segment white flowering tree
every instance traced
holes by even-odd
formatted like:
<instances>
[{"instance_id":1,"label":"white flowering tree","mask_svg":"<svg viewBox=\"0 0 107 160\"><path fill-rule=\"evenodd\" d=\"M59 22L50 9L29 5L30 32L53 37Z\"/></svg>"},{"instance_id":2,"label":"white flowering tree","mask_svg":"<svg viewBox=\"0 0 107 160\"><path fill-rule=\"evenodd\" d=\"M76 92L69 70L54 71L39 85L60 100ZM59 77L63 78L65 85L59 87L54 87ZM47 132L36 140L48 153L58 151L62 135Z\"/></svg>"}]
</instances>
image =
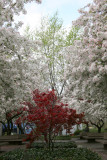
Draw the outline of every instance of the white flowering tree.
<instances>
[{"instance_id":1,"label":"white flowering tree","mask_svg":"<svg viewBox=\"0 0 107 160\"><path fill-rule=\"evenodd\" d=\"M40 70L41 77L44 81L44 85L51 89L55 89L55 90L57 93L58 97L62 97L61 96L66 85L66 81L68 77L67 66L68 65L65 60L65 56L67 56L65 50L66 47L72 45L73 45L74 40L79 39L80 39L79 34L79 27L74 27L76 28L70 27L68 32L66 28L64 28L62 20L58 18L58 14L57 12L51 17L43 17L41 20L41 24L38 30L38 28L37 28L33 31L31 31L29 26L27 26L25 31L25 35L30 39L36 40L41 42L41 44L36 51L34 49L34 56L37 62L38 60L40 65L38 69L39 70Z\"/></svg>"},{"instance_id":2,"label":"white flowering tree","mask_svg":"<svg viewBox=\"0 0 107 160\"><path fill-rule=\"evenodd\" d=\"M81 15L78 20L72 23L76 26L81 26L81 27L83 31L83 35L79 41L75 41L74 46L67 48L66 52L70 54L68 59L70 64L69 70L71 75L68 81L68 88L65 92L67 99L69 96L69 103L74 105L74 107L75 107L79 106L78 110L80 111L84 111L87 119L88 120L94 125L98 128L98 132L100 132L101 128L104 124L104 118L107 118L107 1L105 0L99 1L101 0L93 0L93 4L89 4L85 7L78 11L82 14Z\"/></svg>"},{"instance_id":3,"label":"white flowering tree","mask_svg":"<svg viewBox=\"0 0 107 160\"><path fill-rule=\"evenodd\" d=\"M32 89L33 85L31 83L27 83L33 81L33 79L29 81L29 79L27 79L28 75L27 76L28 72L30 75L30 71L28 69L29 61L25 62L27 56L31 53L31 47L38 47L33 42L29 41L24 37L19 34L17 30L22 24L21 22L15 23L14 20L14 15L19 15L21 12L25 14L26 12L24 8L24 4L33 1L33 0L4 0L0 0L0 123L2 123L7 130L7 134L10 134L12 130L12 126L13 124L12 120L16 117L21 114L21 110L18 109L19 103L28 98ZM35 2L40 2L39 0L35 0ZM5 126L6 122L8 125L8 127ZM11 124L11 128L10 126L9 124Z\"/></svg>"}]
</instances>

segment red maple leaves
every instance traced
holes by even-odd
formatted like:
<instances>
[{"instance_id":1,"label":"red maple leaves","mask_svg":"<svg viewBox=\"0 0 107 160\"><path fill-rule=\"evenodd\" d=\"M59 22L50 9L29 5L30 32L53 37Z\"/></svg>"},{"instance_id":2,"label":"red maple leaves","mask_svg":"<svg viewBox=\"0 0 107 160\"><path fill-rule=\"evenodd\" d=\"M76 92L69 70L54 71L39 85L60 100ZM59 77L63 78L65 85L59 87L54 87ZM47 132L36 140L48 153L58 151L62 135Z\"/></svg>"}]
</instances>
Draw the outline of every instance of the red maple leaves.
<instances>
[{"instance_id":1,"label":"red maple leaves","mask_svg":"<svg viewBox=\"0 0 107 160\"><path fill-rule=\"evenodd\" d=\"M41 135L44 135L44 140L45 138L46 143L49 143L58 132L63 128L67 130L69 132L73 125L82 123L84 120L83 121L84 113L78 114L75 112L77 111L70 108L68 108L68 105L61 102L60 101L55 94L55 92L54 90L41 93L39 90L35 90L34 92L33 90L33 98L34 104L29 103L31 102L26 102L25 104L26 106L24 110L28 111L27 112L26 114L18 119L17 122L18 123L23 121L28 123L28 124L32 126L33 123L33 125L31 133L28 136L28 140L29 138L31 143Z\"/></svg>"}]
</instances>

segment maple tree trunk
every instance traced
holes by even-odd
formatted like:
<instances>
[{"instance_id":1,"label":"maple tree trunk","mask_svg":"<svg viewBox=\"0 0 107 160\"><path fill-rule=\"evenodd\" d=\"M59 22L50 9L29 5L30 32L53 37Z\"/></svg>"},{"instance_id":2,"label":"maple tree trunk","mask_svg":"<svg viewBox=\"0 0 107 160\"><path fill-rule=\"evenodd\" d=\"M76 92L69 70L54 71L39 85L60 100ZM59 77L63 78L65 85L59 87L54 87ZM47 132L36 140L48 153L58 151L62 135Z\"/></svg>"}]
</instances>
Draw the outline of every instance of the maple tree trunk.
<instances>
[{"instance_id":1,"label":"maple tree trunk","mask_svg":"<svg viewBox=\"0 0 107 160\"><path fill-rule=\"evenodd\" d=\"M46 143L48 147L48 142L47 133L43 133L45 142L46 142Z\"/></svg>"},{"instance_id":2,"label":"maple tree trunk","mask_svg":"<svg viewBox=\"0 0 107 160\"><path fill-rule=\"evenodd\" d=\"M48 147L49 145L49 151L51 148L51 132L49 132L49 142Z\"/></svg>"},{"instance_id":3,"label":"maple tree trunk","mask_svg":"<svg viewBox=\"0 0 107 160\"><path fill-rule=\"evenodd\" d=\"M52 140L52 132L50 128L49 133L49 137L48 135L49 138L48 143L49 141L48 146L50 151L53 151L54 147L54 144Z\"/></svg>"},{"instance_id":4,"label":"maple tree trunk","mask_svg":"<svg viewBox=\"0 0 107 160\"><path fill-rule=\"evenodd\" d=\"M47 133L42 134L44 135L44 139L48 148L50 148L48 149L53 151L54 145L54 144L52 140L52 136L50 131L48 136Z\"/></svg>"}]
</instances>

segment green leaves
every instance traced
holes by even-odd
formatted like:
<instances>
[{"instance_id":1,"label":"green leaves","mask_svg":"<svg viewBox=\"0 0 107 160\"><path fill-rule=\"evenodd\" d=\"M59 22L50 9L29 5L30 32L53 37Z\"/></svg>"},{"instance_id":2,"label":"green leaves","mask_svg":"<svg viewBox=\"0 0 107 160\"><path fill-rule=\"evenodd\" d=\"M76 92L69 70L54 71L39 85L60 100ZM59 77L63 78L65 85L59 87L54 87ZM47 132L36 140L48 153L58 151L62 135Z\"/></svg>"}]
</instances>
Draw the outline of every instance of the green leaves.
<instances>
[{"instance_id":1,"label":"green leaves","mask_svg":"<svg viewBox=\"0 0 107 160\"><path fill-rule=\"evenodd\" d=\"M53 16L49 17L43 17L41 20L41 24L39 28L32 32L30 31L29 27L26 28L27 34L30 38L41 42L41 44L38 48L38 50L34 51L36 57L38 56L38 52L41 59L39 59L40 66L44 65L42 64L47 64L47 70L42 71L43 78L45 83L48 84L49 84L49 88L54 88L57 92L59 97L61 93L62 94L65 82L66 77L65 76L66 70L68 63L65 59L66 56L67 58L67 52L66 54L65 48L73 44L73 42L77 39L79 39L79 28L70 28L70 30L68 32L66 28L64 28L62 20L58 17L58 12L56 12Z\"/></svg>"},{"instance_id":2,"label":"green leaves","mask_svg":"<svg viewBox=\"0 0 107 160\"><path fill-rule=\"evenodd\" d=\"M9 152L5 154L2 156L0 156L0 160L20 160L24 159L29 160L72 160L70 159L75 160L101 160L101 159L98 155L97 153L93 152L92 151L85 148L73 148L56 149L52 152L48 151L50 150L44 149L37 149L33 148L35 149L30 149L25 151L25 150L18 149L14 151Z\"/></svg>"},{"instance_id":3,"label":"green leaves","mask_svg":"<svg viewBox=\"0 0 107 160\"><path fill-rule=\"evenodd\" d=\"M71 29L70 27L70 30L67 35L66 38L66 46L74 45L73 44L75 40L80 40L80 28L76 27L72 27Z\"/></svg>"}]
</instances>

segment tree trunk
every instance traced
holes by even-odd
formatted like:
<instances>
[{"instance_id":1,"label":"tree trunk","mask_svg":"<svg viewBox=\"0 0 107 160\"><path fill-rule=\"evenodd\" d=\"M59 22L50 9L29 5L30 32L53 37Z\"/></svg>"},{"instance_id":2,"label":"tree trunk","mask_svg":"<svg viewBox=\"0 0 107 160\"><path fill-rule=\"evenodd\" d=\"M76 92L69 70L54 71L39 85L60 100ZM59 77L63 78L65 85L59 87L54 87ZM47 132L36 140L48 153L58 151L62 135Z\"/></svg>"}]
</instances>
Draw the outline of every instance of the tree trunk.
<instances>
[{"instance_id":1,"label":"tree trunk","mask_svg":"<svg viewBox=\"0 0 107 160\"><path fill-rule=\"evenodd\" d=\"M89 124L87 122L86 127L84 130L85 132L89 132Z\"/></svg>"},{"instance_id":2,"label":"tree trunk","mask_svg":"<svg viewBox=\"0 0 107 160\"><path fill-rule=\"evenodd\" d=\"M13 125L12 121L7 120L7 135L11 135L12 129L13 129ZM11 127L10 125L11 123Z\"/></svg>"},{"instance_id":3,"label":"tree trunk","mask_svg":"<svg viewBox=\"0 0 107 160\"><path fill-rule=\"evenodd\" d=\"M101 133L101 130L104 125L104 123L103 119L98 119L98 122L96 123L92 123L94 122L90 121L92 125L96 126L98 130L98 133Z\"/></svg>"},{"instance_id":4,"label":"tree trunk","mask_svg":"<svg viewBox=\"0 0 107 160\"><path fill-rule=\"evenodd\" d=\"M21 125L18 124L18 127L22 135L23 133L24 135L24 131Z\"/></svg>"},{"instance_id":5,"label":"tree trunk","mask_svg":"<svg viewBox=\"0 0 107 160\"><path fill-rule=\"evenodd\" d=\"M2 123L0 123L0 136L2 136Z\"/></svg>"},{"instance_id":6,"label":"tree trunk","mask_svg":"<svg viewBox=\"0 0 107 160\"><path fill-rule=\"evenodd\" d=\"M47 147L48 146L48 142L47 133L43 133L45 142L46 142Z\"/></svg>"},{"instance_id":7,"label":"tree trunk","mask_svg":"<svg viewBox=\"0 0 107 160\"><path fill-rule=\"evenodd\" d=\"M54 146L52 138L52 132L50 128L49 135L48 146L50 151L53 151Z\"/></svg>"},{"instance_id":8,"label":"tree trunk","mask_svg":"<svg viewBox=\"0 0 107 160\"><path fill-rule=\"evenodd\" d=\"M0 122L4 127L5 132L7 132L7 128L5 123L2 121L0 121ZM2 132L3 135L6 133Z\"/></svg>"},{"instance_id":9,"label":"tree trunk","mask_svg":"<svg viewBox=\"0 0 107 160\"><path fill-rule=\"evenodd\" d=\"M98 129L98 133L101 133L101 127L97 127Z\"/></svg>"}]
</instances>

